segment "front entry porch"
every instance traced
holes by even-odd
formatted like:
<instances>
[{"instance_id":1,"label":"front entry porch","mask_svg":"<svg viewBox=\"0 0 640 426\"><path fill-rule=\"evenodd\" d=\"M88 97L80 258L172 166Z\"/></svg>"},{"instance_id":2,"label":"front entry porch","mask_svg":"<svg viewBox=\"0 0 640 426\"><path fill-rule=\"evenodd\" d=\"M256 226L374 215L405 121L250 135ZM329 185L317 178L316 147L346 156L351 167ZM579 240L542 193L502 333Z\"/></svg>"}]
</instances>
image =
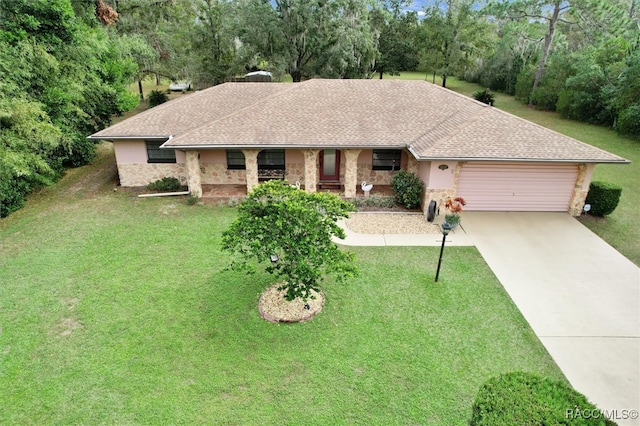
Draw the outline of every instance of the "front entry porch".
<instances>
[{"instance_id":1,"label":"front entry porch","mask_svg":"<svg viewBox=\"0 0 640 426\"><path fill-rule=\"evenodd\" d=\"M247 196L247 189L246 185L214 184L202 184L202 199L205 204L215 204L219 202L224 203L234 200L238 200ZM369 196L389 197L396 195L389 185L375 185ZM318 189L318 192L328 192L348 198L354 197L346 197L342 189L329 188ZM355 197L364 197L365 195L359 185L355 193ZM300 189L305 189L303 184Z\"/></svg>"}]
</instances>

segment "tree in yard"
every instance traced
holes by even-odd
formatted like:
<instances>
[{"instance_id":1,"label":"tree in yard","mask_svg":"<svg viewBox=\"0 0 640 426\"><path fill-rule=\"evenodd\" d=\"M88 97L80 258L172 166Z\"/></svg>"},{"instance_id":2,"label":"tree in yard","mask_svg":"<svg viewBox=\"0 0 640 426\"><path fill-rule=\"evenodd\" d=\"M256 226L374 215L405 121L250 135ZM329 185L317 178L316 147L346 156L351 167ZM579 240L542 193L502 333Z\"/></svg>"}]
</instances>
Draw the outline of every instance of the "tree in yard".
<instances>
[{"instance_id":1,"label":"tree in yard","mask_svg":"<svg viewBox=\"0 0 640 426\"><path fill-rule=\"evenodd\" d=\"M239 206L237 219L223 235L222 242L223 249L232 253L234 259L230 269L241 269L253 272L256 268L248 262L255 261L266 264L266 271L284 280L279 290L285 290L285 299L289 301L299 298L306 300L312 296L311 290L318 292L318 284L324 274L332 274L339 280L357 275L358 271L354 262L355 258L352 253L343 251L332 241L332 237L345 238L344 232L337 224L337 220L347 217L349 212L353 210L353 205L332 194L326 193L309 193L290 186L286 182L273 180L257 186Z\"/></svg>"}]
</instances>

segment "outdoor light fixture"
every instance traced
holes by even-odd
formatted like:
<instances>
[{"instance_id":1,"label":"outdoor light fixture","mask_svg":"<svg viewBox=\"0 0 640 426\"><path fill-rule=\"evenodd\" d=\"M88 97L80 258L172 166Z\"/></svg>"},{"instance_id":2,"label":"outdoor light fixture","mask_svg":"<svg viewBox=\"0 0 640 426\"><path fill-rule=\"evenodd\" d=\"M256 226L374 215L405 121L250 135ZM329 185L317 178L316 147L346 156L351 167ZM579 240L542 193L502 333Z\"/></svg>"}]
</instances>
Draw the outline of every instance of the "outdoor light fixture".
<instances>
[{"instance_id":1,"label":"outdoor light fixture","mask_svg":"<svg viewBox=\"0 0 640 426\"><path fill-rule=\"evenodd\" d=\"M276 263L278 262L279 258L277 254L274 254L270 256L270 261L275 264Z\"/></svg>"},{"instance_id":2,"label":"outdoor light fixture","mask_svg":"<svg viewBox=\"0 0 640 426\"><path fill-rule=\"evenodd\" d=\"M441 228L443 236L441 248L439 258L436 275L435 278L435 282L438 282L439 275L442 261L444 247L445 245L446 238L449 233L452 229L452 227L450 223L444 222L441 226Z\"/></svg>"},{"instance_id":3,"label":"outdoor light fixture","mask_svg":"<svg viewBox=\"0 0 640 426\"><path fill-rule=\"evenodd\" d=\"M438 169L443 170L443 171L448 169L450 167L446 164L440 164L438 167Z\"/></svg>"}]
</instances>

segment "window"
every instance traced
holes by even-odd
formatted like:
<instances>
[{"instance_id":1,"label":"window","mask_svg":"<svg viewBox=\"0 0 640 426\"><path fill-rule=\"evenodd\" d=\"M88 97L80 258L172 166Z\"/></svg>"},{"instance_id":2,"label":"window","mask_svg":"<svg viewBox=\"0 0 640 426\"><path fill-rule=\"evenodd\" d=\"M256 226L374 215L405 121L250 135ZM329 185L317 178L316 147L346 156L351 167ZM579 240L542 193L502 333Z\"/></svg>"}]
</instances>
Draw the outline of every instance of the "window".
<instances>
[{"instance_id":1,"label":"window","mask_svg":"<svg viewBox=\"0 0 640 426\"><path fill-rule=\"evenodd\" d=\"M165 141L146 141L146 146L148 161L148 163L176 163L175 150L171 149L160 149L160 147Z\"/></svg>"},{"instance_id":2,"label":"window","mask_svg":"<svg viewBox=\"0 0 640 426\"><path fill-rule=\"evenodd\" d=\"M372 170L399 170L401 163L401 150L379 149L373 151Z\"/></svg>"},{"instance_id":3,"label":"window","mask_svg":"<svg viewBox=\"0 0 640 426\"><path fill-rule=\"evenodd\" d=\"M269 150L264 150L259 153L257 158L259 170L285 170L285 149L271 149Z\"/></svg>"},{"instance_id":4,"label":"window","mask_svg":"<svg viewBox=\"0 0 640 426\"><path fill-rule=\"evenodd\" d=\"M227 158L227 169L243 170L246 169L244 153L240 150L226 150Z\"/></svg>"}]
</instances>

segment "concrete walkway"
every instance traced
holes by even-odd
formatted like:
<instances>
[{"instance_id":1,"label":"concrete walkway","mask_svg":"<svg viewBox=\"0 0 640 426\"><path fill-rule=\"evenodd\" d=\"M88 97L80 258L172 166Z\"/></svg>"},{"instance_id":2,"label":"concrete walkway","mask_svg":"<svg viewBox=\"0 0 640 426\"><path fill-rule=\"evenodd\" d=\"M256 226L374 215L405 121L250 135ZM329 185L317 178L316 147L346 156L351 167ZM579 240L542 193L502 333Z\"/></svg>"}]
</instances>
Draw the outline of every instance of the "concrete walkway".
<instances>
[{"instance_id":1,"label":"concrete walkway","mask_svg":"<svg viewBox=\"0 0 640 426\"><path fill-rule=\"evenodd\" d=\"M619 425L640 425L640 419L625 418L630 413L623 410L640 410L640 269L572 217L564 213L530 213L464 212L463 228L448 236L446 245L475 245L541 341L576 390L584 394ZM336 242L346 245L441 245L442 235L364 235L347 232L347 238Z\"/></svg>"}]
</instances>

